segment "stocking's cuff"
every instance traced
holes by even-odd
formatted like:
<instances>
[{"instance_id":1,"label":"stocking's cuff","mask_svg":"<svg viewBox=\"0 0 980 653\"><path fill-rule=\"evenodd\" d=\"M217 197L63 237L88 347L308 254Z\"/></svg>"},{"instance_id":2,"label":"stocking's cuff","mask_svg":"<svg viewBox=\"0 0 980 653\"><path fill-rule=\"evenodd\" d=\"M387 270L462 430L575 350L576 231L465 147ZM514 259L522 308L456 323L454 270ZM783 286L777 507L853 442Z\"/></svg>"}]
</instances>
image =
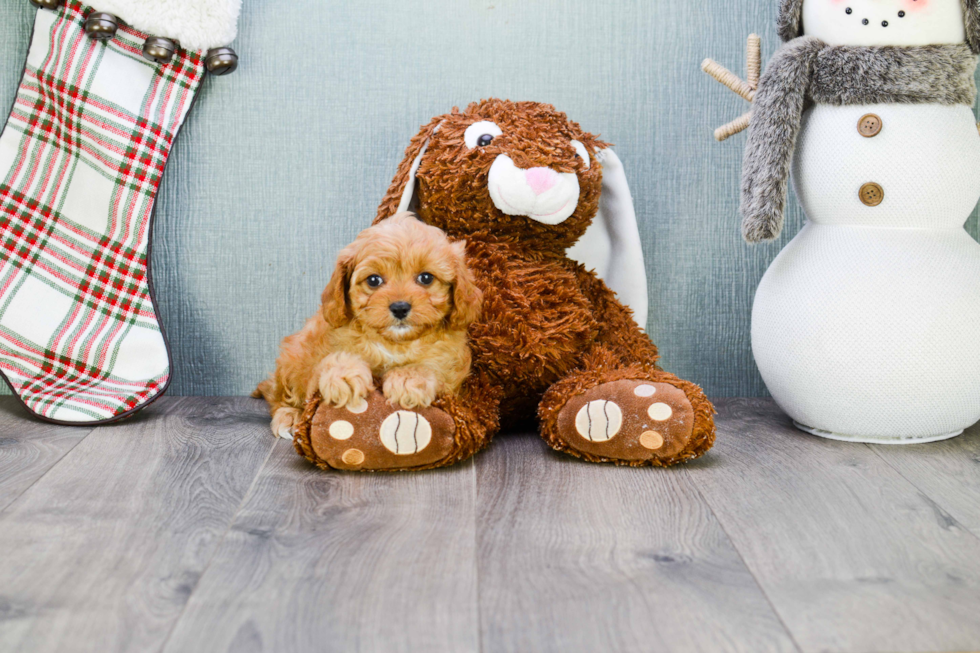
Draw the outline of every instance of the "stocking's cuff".
<instances>
[{"instance_id":1,"label":"stocking's cuff","mask_svg":"<svg viewBox=\"0 0 980 653\"><path fill-rule=\"evenodd\" d=\"M202 50L229 45L236 36L241 0L85 0L88 4L98 11L114 14L132 27L147 34L177 40L183 48L190 50Z\"/></svg>"}]
</instances>

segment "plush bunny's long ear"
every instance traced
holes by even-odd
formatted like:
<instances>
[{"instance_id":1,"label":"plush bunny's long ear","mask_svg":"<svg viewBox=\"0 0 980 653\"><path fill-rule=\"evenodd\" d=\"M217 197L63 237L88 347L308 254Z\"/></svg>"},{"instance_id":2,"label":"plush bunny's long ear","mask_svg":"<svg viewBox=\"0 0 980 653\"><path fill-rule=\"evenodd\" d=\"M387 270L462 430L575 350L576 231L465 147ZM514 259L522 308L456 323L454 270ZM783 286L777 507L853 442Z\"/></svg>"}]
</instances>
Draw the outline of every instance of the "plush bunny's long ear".
<instances>
[{"instance_id":1,"label":"plush bunny's long ear","mask_svg":"<svg viewBox=\"0 0 980 653\"><path fill-rule=\"evenodd\" d=\"M390 186L379 207L374 225L398 212L409 211L417 213L418 200L416 190L416 181L417 173L432 137L438 130L443 117L437 117L423 127L417 135L413 137L405 153L404 157Z\"/></svg>"},{"instance_id":2,"label":"plush bunny's long ear","mask_svg":"<svg viewBox=\"0 0 980 653\"><path fill-rule=\"evenodd\" d=\"M598 275L618 296L621 301L632 309L636 322L645 330L648 313L648 293L643 255L633 202L622 162L612 149L597 152L596 157L602 165L603 183L598 212L592 224L580 240L567 253L569 257L581 263L588 269L594 269Z\"/></svg>"}]
</instances>

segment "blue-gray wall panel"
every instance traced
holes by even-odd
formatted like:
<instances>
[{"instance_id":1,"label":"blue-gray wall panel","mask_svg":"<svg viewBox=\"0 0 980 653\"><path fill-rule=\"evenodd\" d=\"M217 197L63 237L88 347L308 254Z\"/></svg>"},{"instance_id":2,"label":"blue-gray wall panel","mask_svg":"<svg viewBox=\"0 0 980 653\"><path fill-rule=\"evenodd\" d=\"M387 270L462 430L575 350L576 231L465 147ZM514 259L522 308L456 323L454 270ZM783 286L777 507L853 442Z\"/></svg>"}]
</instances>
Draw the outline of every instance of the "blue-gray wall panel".
<instances>
[{"instance_id":1,"label":"blue-gray wall panel","mask_svg":"<svg viewBox=\"0 0 980 653\"><path fill-rule=\"evenodd\" d=\"M208 80L174 148L158 201L153 256L156 297L174 350L175 379L172 391L178 394L243 394L271 368L279 338L296 328L314 310L338 249L368 224L409 139L431 117L485 96L548 101L617 146L632 186L646 255L651 301L650 333L661 348L665 367L702 385L713 396L765 394L749 348L749 322L753 291L770 261L803 222L798 206L792 200L785 237L777 244L749 247L740 240L737 221L738 182L744 134L724 144L714 143L711 130L748 109L745 103L699 71L700 61L709 55L742 74L745 38L753 30L763 35L765 57L778 43L773 29L776 1L558 0L297 0L286 2L245 0L240 36L234 45L243 58L241 68L233 76ZM0 106L10 106L21 72L33 11L27 0L5 0L0 13Z\"/></svg>"}]
</instances>

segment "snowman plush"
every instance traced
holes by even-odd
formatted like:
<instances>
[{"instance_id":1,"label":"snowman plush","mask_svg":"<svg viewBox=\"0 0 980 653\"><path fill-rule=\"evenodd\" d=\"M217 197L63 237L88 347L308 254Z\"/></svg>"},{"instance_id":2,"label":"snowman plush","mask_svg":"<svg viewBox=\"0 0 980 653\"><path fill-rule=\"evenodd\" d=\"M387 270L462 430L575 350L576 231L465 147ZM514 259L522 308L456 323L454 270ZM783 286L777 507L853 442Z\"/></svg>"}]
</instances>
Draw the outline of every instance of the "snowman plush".
<instances>
[{"instance_id":1,"label":"snowman plush","mask_svg":"<svg viewBox=\"0 0 980 653\"><path fill-rule=\"evenodd\" d=\"M980 10L975 0L781 0L778 28L785 43L773 56L752 95L754 103L742 177L743 236L752 243L779 236L790 174L808 222L773 262L759 285L753 309L752 344L758 367L775 400L801 430L832 439L886 443L926 442L954 437L980 419L980 247L963 228L980 195L980 136L972 109L976 96L974 76L980 44Z\"/></svg>"}]
</instances>

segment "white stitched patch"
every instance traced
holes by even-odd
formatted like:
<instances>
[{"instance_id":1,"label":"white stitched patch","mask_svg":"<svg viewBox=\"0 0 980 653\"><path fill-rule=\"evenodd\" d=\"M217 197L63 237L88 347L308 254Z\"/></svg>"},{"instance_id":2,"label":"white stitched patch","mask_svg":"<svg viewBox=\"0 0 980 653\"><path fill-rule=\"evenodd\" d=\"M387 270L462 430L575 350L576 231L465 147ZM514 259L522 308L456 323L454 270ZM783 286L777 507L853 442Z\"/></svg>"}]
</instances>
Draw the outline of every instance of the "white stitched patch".
<instances>
[{"instance_id":1,"label":"white stitched patch","mask_svg":"<svg viewBox=\"0 0 980 653\"><path fill-rule=\"evenodd\" d=\"M656 392L656 388L651 385L644 384L644 385L637 386L634 390L634 394L639 397L643 397L644 398L653 396Z\"/></svg>"},{"instance_id":2,"label":"white stitched patch","mask_svg":"<svg viewBox=\"0 0 980 653\"><path fill-rule=\"evenodd\" d=\"M602 400L597 400L588 403L580 409L576 417L575 424L577 430L582 437L594 442L602 442L610 440L618 433L622 425L622 411L618 405L610 401Z\"/></svg>"},{"instance_id":3,"label":"white stitched patch","mask_svg":"<svg viewBox=\"0 0 980 653\"><path fill-rule=\"evenodd\" d=\"M354 428L351 423L343 420L338 420L330 425L328 431L331 437L338 440L348 440L354 433Z\"/></svg>"},{"instance_id":4,"label":"white stitched patch","mask_svg":"<svg viewBox=\"0 0 980 653\"><path fill-rule=\"evenodd\" d=\"M419 414L409 411L397 411L386 418L383 422L380 429L380 438L383 445L390 451L398 455L410 455L418 453L425 449L430 443L432 434L431 426L427 420Z\"/></svg>"},{"instance_id":5,"label":"white stitched patch","mask_svg":"<svg viewBox=\"0 0 980 653\"><path fill-rule=\"evenodd\" d=\"M663 421L667 420L671 417L673 412L671 407L664 403L656 403L649 406L648 413L651 418L657 421Z\"/></svg>"}]
</instances>

